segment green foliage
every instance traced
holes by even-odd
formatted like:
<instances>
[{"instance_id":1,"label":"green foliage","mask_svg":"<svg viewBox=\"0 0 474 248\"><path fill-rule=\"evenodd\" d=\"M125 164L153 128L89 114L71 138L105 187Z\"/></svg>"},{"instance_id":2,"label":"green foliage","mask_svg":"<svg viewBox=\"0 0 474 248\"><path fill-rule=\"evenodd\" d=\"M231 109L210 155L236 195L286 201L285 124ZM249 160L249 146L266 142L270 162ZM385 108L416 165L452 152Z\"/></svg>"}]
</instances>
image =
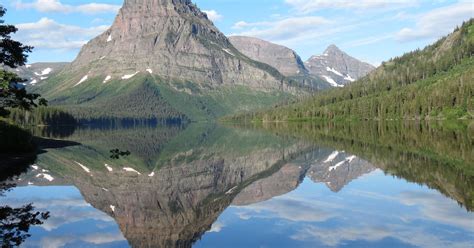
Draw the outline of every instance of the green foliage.
<instances>
[{"instance_id":1,"label":"green foliage","mask_svg":"<svg viewBox=\"0 0 474 248\"><path fill-rule=\"evenodd\" d=\"M0 19L0 62L2 64L13 68L19 65L24 65L28 57L26 53L30 53L33 47L24 45L17 41L11 39L11 34L16 33L18 29L12 25L5 25L4 20ZM6 13L6 9L0 5L0 18L2 18Z\"/></svg>"},{"instance_id":2,"label":"green foliage","mask_svg":"<svg viewBox=\"0 0 474 248\"><path fill-rule=\"evenodd\" d=\"M58 108L50 107L38 107L30 111L21 109L11 109L10 112L9 119L21 126L37 125L48 126L70 125L74 125L78 124L76 120L73 116L66 112Z\"/></svg>"},{"instance_id":3,"label":"green foliage","mask_svg":"<svg viewBox=\"0 0 474 248\"><path fill-rule=\"evenodd\" d=\"M25 81L20 79L16 74L0 69L0 117L4 117L8 116L9 112L6 108L20 108L29 110L40 105L46 105L46 100L42 98L41 99L39 94L33 94L27 93L25 89L18 84ZM17 28L12 25L5 25L3 20L0 19L0 65L7 66L13 68L24 65L26 63L27 53L31 52L32 47L24 45L17 41L11 39L11 35L17 31ZM0 17L1 19L7 10L0 6Z\"/></svg>"},{"instance_id":4,"label":"green foliage","mask_svg":"<svg viewBox=\"0 0 474 248\"><path fill-rule=\"evenodd\" d=\"M364 78L346 87L322 92L313 97L291 105L281 106L266 112L246 114L232 118L232 120L277 121L299 121L321 119L344 120L351 119L443 119L474 118L474 34L473 30L474 22L472 18L452 34L421 50L417 50L386 62L376 70Z\"/></svg>"},{"instance_id":5,"label":"green foliage","mask_svg":"<svg viewBox=\"0 0 474 248\"><path fill-rule=\"evenodd\" d=\"M23 206L14 208L7 205L5 206L0 206L0 240L2 243L2 247L17 247L21 245L26 239L30 237L29 231L32 226L41 225L47 220L50 216L49 212L38 212L33 209L35 209L32 204L28 204Z\"/></svg>"}]
</instances>

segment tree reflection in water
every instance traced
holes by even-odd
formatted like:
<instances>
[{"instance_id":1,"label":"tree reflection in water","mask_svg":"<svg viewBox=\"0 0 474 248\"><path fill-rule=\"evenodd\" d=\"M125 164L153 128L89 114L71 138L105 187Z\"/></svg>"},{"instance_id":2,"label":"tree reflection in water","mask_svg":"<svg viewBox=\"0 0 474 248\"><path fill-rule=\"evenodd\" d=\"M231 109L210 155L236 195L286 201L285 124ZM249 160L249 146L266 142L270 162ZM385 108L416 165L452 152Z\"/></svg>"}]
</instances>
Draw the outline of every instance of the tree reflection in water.
<instances>
[{"instance_id":1,"label":"tree reflection in water","mask_svg":"<svg viewBox=\"0 0 474 248\"><path fill-rule=\"evenodd\" d=\"M31 236L28 232L29 232L31 226L43 224L43 221L49 219L49 212L35 212L32 204L28 204L18 208L13 208L9 206L0 206L0 239L2 242L2 247L12 247L21 245L27 238Z\"/></svg>"},{"instance_id":2,"label":"tree reflection in water","mask_svg":"<svg viewBox=\"0 0 474 248\"><path fill-rule=\"evenodd\" d=\"M50 216L49 212L40 212L36 211L32 203L19 207L14 207L6 205L0 205L0 240L2 248L15 247L20 245L30 236L29 231L31 226L43 224ZM26 171L28 164L26 164L23 170L15 170L16 173L9 170L5 170L14 173L12 174L3 174L1 179L0 188L0 197L3 197L5 192L10 191L16 184L4 182L4 181L12 179L20 174L24 170Z\"/></svg>"}]
</instances>

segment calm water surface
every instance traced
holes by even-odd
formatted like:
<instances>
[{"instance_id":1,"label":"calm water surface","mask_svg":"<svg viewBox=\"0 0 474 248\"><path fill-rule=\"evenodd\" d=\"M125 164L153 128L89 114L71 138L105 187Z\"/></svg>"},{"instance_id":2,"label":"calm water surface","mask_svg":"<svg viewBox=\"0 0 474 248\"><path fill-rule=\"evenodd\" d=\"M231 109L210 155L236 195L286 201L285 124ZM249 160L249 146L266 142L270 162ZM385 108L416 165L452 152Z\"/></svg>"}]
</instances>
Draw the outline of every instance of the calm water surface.
<instances>
[{"instance_id":1,"label":"calm water surface","mask_svg":"<svg viewBox=\"0 0 474 248\"><path fill-rule=\"evenodd\" d=\"M186 126L148 126L113 128L79 128L72 130L36 130L36 134L45 136L41 141L42 151L35 162L23 173L11 176L0 189L0 217L8 216L11 222L26 218L25 213L50 212L43 224L32 224L29 230L2 225L3 243L11 232L18 231L23 235L20 241L22 247L472 247L474 240L474 163L472 127L464 123L453 125L421 124L417 123L399 124L364 123L349 125L314 124L224 127L216 124L193 124ZM131 156L111 160L109 151L116 148L131 151ZM35 209L24 209L30 202Z\"/></svg>"}]
</instances>

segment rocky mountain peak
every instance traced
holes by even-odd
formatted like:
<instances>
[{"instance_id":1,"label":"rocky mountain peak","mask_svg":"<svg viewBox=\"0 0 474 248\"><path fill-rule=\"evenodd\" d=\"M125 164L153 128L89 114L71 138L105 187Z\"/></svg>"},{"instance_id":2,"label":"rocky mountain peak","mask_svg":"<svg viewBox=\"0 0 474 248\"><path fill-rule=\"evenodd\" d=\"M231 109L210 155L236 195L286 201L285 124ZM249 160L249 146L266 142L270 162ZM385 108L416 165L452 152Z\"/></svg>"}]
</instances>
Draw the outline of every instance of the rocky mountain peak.
<instances>
[{"instance_id":1,"label":"rocky mountain peak","mask_svg":"<svg viewBox=\"0 0 474 248\"><path fill-rule=\"evenodd\" d=\"M152 6L163 5L161 6L168 5L174 5L183 4L185 5L192 4L191 0L125 0L123 5L124 7L145 5Z\"/></svg>"},{"instance_id":2,"label":"rocky mountain peak","mask_svg":"<svg viewBox=\"0 0 474 248\"><path fill-rule=\"evenodd\" d=\"M337 54L344 53L343 51L338 48L335 44L330 44L332 45L328 46L324 52L324 54Z\"/></svg>"},{"instance_id":3,"label":"rocky mountain peak","mask_svg":"<svg viewBox=\"0 0 474 248\"><path fill-rule=\"evenodd\" d=\"M318 55L312 56L309 60L305 62L305 67L309 70L310 74L321 77L334 87L342 87L366 75L371 71L375 69L375 67L367 63L361 61L349 55L337 47L337 46L333 44L328 46L322 55Z\"/></svg>"},{"instance_id":4,"label":"rocky mountain peak","mask_svg":"<svg viewBox=\"0 0 474 248\"><path fill-rule=\"evenodd\" d=\"M213 88L223 85L242 85L266 91L271 90L281 90L287 87L282 81L283 77L278 71L264 68L257 63L235 49L224 34L220 32L200 9L189 0L126 0L109 30L90 41L84 46L76 59L66 71L70 74L77 74L71 85L87 85L87 80L98 77L105 81L124 78L128 79L140 73L149 73L167 80L183 82L190 82L208 88Z\"/></svg>"}]
</instances>

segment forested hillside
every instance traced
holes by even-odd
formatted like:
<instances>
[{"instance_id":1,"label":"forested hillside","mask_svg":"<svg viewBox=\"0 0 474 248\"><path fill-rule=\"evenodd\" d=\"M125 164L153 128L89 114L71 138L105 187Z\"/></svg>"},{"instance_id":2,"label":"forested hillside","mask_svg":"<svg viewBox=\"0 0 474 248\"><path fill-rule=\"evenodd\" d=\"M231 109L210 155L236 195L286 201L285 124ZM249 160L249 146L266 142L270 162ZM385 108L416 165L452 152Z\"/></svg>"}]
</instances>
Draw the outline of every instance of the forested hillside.
<instances>
[{"instance_id":1,"label":"forested hillside","mask_svg":"<svg viewBox=\"0 0 474 248\"><path fill-rule=\"evenodd\" d=\"M474 118L474 20L472 19L455 30L452 34L421 50L417 50L383 63L379 68L367 76L345 88L334 89L320 93L313 97L290 105L280 106L265 112L244 114L233 118L233 120L280 121L321 119L447 119Z\"/></svg>"}]
</instances>

